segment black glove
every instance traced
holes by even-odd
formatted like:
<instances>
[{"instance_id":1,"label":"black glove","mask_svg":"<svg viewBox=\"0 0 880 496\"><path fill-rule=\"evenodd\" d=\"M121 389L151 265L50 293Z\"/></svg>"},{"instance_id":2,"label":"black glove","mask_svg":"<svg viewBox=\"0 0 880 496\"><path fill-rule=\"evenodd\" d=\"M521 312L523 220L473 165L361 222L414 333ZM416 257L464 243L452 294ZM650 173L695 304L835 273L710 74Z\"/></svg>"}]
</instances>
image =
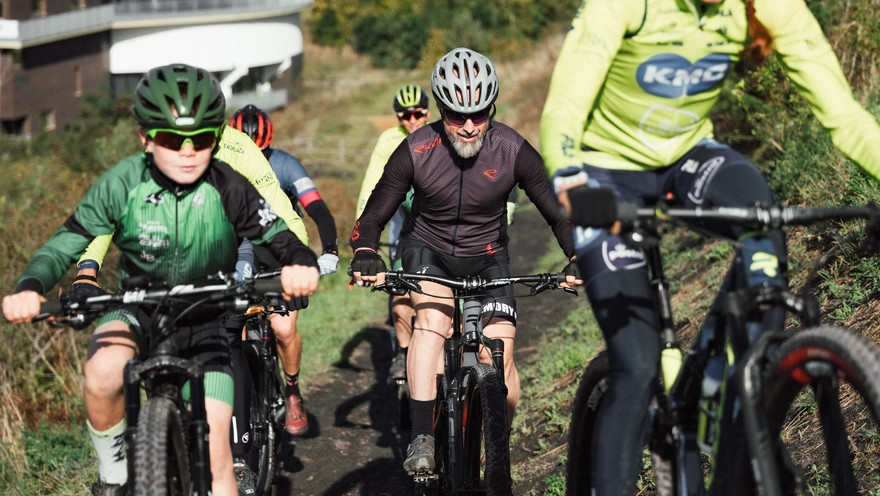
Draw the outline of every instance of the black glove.
<instances>
[{"instance_id":1,"label":"black glove","mask_svg":"<svg viewBox=\"0 0 880 496\"><path fill-rule=\"evenodd\" d=\"M107 293L99 286L89 282L79 282L75 281L68 290L68 297L71 301L82 302L86 299L91 297L104 295Z\"/></svg>"},{"instance_id":2,"label":"black glove","mask_svg":"<svg viewBox=\"0 0 880 496\"><path fill-rule=\"evenodd\" d=\"M576 259L570 261L563 269L561 272L563 274L567 277L568 276L572 276L576 279L580 279L579 271Z\"/></svg>"},{"instance_id":3,"label":"black glove","mask_svg":"<svg viewBox=\"0 0 880 496\"><path fill-rule=\"evenodd\" d=\"M104 295L107 293L99 286L91 282L83 282L85 279L78 279L70 287L68 293L68 297L71 301L78 302L82 302L91 297ZM73 329L82 330L88 327L100 314L88 314L83 314L84 319L81 321L76 321L72 320L70 324Z\"/></svg>"},{"instance_id":4,"label":"black glove","mask_svg":"<svg viewBox=\"0 0 880 496\"><path fill-rule=\"evenodd\" d=\"M364 249L356 252L350 262L351 266L351 272L360 272L362 276L373 276L380 272L386 272L387 268L382 258L374 251Z\"/></svg>"}]
</instances>

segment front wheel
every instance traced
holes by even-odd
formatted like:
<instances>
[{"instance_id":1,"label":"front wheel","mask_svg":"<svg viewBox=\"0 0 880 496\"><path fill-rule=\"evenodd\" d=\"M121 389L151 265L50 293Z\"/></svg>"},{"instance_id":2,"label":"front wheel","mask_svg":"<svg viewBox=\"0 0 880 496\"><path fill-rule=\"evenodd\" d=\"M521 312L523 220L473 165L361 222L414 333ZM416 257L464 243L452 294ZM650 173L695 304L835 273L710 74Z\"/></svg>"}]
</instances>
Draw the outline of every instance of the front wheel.
<instances>
[{"instance_id":1,"label":"front wheel","mask_svg":"<svg viewBox=\"0 0 880 496\"><path fill-rule=\"evenodd\" d=\"M766 370L764 382L765 402L771 434L777 443L777 459L785 494L833 494L842 495L873 494L880 479L880 353L873 342L849 330L830 327L816 327L799 332L781 345Z\"/></svg>"},{"instance_id":2,"label":"front wheel","mask_svg":"<svg viewBox=\"0 0 880 496\"><path fill-rule=\"evenodd\" d=\"M162 397L153 397L142 407L138 422L134 457L135 473L135 496L189 496L193 494L191 479L190 458L185 441L184 427L181 414L172 400Z\"/></svg>"},{"instance_id":3,"label":"front wheel","mask_svg":"<svg viewBox=\"0 0 880 496\"><path fill-rule=\"evenodd\" d=\"M569 429L566 486L566 495L571 496L589 495L592 491L591 469L592 465L592 448L594 433L597 427L600 408L608 390L610 381L610 369L607 351L603 351L590 362L582 376L574 399ZM666 443L657 443L651 454L654 475L653 482L656 494L664 496L675 494L675 483L673 475L676 469L675 459Z\"/></svg>"},{"instance_id":4,"label":"front wheel","mask_svg":"<svg viewBox=\"0 0 880 496\"><path fill-rule=\"evenodd\" d=\"M462 430L462 462L464 487L476 489L484 487L487 495L512 495L511 488L506 394L498 373L492 366L485 364L477 364L464 374L462 384L465 393L461 408Z\"/></svg>"}]
</instances>

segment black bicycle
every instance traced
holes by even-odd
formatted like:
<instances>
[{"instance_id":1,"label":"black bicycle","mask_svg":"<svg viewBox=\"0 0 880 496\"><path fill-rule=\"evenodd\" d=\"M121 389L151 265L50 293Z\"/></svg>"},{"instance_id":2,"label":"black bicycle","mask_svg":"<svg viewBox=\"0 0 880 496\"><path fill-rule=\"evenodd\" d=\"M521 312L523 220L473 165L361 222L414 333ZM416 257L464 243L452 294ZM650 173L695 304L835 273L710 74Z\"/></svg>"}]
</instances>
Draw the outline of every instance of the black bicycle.
<instances>
[{"instance_id":1,"label":"black bicycle","mask_svg":"<svg viewBox=\"0 0 880 496\"><path fill-rule=\"evenodd\" d=\"M385 272L386 282L372 289L400 295L413 291L424 294L418 282L427 280L453 289L452 336L445 341L445 372L438 376L434 426L435 450L435 470L433 475L414 475L418 494L459 495L471 494L510 495L511 490L506 389L504 382L504 344L502 340L488 338L482 334L482 305L480 301L486 290L516 284L531 284L530 296L551 289L561 289L576 294L574 290L560 287L557 283L565 280L564 275L546 274L485 279L480 277L450 278L403 272ZM479 362L480 350L490 349L491 364Z\"/></svg>"},{"instance_id":2,"label":"black bicycle","mask_svg":"<svg viewBox=\"0 0 880 496\"><path fill-rule=\"evenodd\" d=\"M256 496L271 494L277 459L277 454L286 411L282 386L279 373L276 339L268 317L273 314L288 315L288 309L283 299L277 298L248 308L246 312L246 339L243 345L250 369L253 382L253 391L251 395L250 420L252 439L248 464L254 476ZM278 272L259 274L254 279L260 279L276 276Z\"/></svg>"},{"instance_id":3,"label":"black bicycle","mask_svg":"<svg viewBox=\"0 0 880 496\"><path fill-rule=\"evenodd\" d=\"M571 216L577 224L605 227L619 219L623 236L645 249L663 349L660 378L650 407L651 429L649 444L657 493L663 495L727 494L735 495L828 494L846 495L873 494L880 482L880 356L874 343L850 330L821 325L818 301L810 294L796 295L784 287L769 285L745 289L733 287L730 276L722 283L723 307L714 306L682 363L673 325L668 282L664 274L658 243L666 225L677 224L706 233L694 224L699 221L720 221L765 231L826 220L869 219L869 232L876 232L879 211L874 205L842 208L799 208L761 205L751 208L670 208L661 202L652 209L613 203L613 195L595 192L593 213L576 213ZM604 352L593 359L583 374L575 399L570 427L567 490L570 495L590 494L591 445L599 410L609 385L609 360ZM802 327L795 329L766 329L755 339L750 339L746 322L757 313L780 309L796 316ZM823 444L825 460L810 458L814 445ZM713 461L707 478L701 451ZM732 449L719 450L719 439L731 441ZM725 325L710 325L711 318L721 318ZM733 269L741 269L742 259L737 256Z\"/></svg>"},{"instance_id":4,"label":"black bicycle","mask_svg":"<svg viewBox=\"0 0 880 496\"><path fill-rule=\"evenodd\" d=\"M267 298L281 296L280 280L260 280L236 284L221 281L204 286L182 285L169 288L156 287L144 277L124 279L121 291L76 302L65 299L45 302L34 321L57 317L55 324L62 325L68 322L84 322L93 317L121 307L134 305L163 309L144 329L146 358L130 360L124 370L125 415L127 426L125 433L126 450L131 495L207 496L212 493L207 422L204 397L204 370L200 363L180 358L177 347L170 338L181 318L196 308L205 305L229 309L237 313L243 312L252 304L259 304ZM188 381L190 394L188 402L183 399L182 389ZM141 404L142 389L146 397L145 403Z\"/></svg>"}]
</instances>

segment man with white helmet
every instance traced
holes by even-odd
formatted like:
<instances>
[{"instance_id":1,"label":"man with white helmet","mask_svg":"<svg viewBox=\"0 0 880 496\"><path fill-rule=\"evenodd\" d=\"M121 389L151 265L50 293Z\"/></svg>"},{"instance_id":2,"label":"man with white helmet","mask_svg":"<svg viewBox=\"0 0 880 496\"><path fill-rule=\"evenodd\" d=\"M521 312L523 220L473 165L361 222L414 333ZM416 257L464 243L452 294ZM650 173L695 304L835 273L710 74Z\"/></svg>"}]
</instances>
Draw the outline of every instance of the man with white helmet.
<instances>
[{"instance_id":1,"label":"man with white helmet","mask_svg":"<svg viewBox=\"0 0 880 496\"><path fill-rule=\"evenodd\" d=\"M415 189L411 215L399 243L404 271L459 277L469 276L500 277L510 274L507 231L506 202L510 190L517 184L525 191L552 228L561 248L569 259L574 260L574 242L544 173L542 158L525 139L509 127L492 121L499 83L494 66L485 56L466 48L456 48L441 58L433 69L431 87L442 118L413 132L396 148L354 228L351 238L354 255L351 263L354 279L368 283L382 283L385 264L376 252L382 227L388 222L411 188ZM452 303L447 299L412 293L416 321L407 359L407 373L411 397L412 438L403 467L411 474L431 474L434 468L433 409L436 393L435 375L443 369L442 344L451 330ZM508 387L508 420L512 420L519 392L519 379L513 360L516 314L511 288L492 290L486 300L505 304L484 306L484 334L505 342L505 380ZM425 294L451 296L449 288L423 281ZM572 262L566 266L566 285L579 285Z\"/></svg>"}]
</instances>

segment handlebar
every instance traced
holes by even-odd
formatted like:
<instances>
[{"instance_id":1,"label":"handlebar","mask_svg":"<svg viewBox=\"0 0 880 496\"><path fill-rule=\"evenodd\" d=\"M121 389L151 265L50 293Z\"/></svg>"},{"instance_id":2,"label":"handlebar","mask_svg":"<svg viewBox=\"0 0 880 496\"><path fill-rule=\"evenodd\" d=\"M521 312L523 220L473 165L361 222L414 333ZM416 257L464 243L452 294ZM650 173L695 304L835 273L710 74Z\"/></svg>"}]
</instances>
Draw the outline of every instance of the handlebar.
<instances>
[{"instance_id":1,"label":"handlebar","mask_svg":"<svg viewBox=\"0 0 880 496\"><path fill-rule=\"evenodd\" d=\"M410 290L419 293L423 293L422 289L416 282L421 281L433 282L456 290L469 291L491 289L516 284L537 283L530 288L533 296L548 289L560 289L577 295L575 289L559 287L559 283L564 282L566 277L564 273L552 274L547 273L543 274L489 278L485 278L478 276L471 276L460 278L453 278L424 274L389 271L384 273L386 282L373 287L373 291L385 291L391 294L403 294Z\"/></svg>"},{"instance_id":2,"label":"handlebar","mask_svg":"<svg viewBox=\"0 0 880 496\"><path fill-rule=\"evenodd\" d=\"M259 279L236 284L218 283L201 286L195 286L191 284L180 285L169 288L149 289L138 288L124 289L117 292L88 298L82 301L72 301L64 297L58 300L52 300L41 303L40 314L31 321L36 322L57 316L91 313L103 313L122 305L161 302L169 298L191 300L202 298L200 302L232 308L237 311L245 311L250 304L261 300L266 296L279 296L283 291L280 279Z\"/></svg>"},{"instance_id":3,"label":"handlebar","mask_svg":"<svg viewBox=\"0 0 880 496\"><path fill-rule=\"evenodd\" d=\"M619 220L624 226L661 221L690 221L699 220L722 221L761 230L770 229L778 229L785 226L812 224L824 220L846 220L858 218L877 220L880 215L880 209L874 204L846 207L792 207L777 205L758 205L750 207L725 207L703 208L668 207L661 203L655 207L639 207L635 204L615 201L612 190L582 186L568 191L572 210L570 218L575 225L586 227L609 227Z\"/></svg>"}]
</instances>

